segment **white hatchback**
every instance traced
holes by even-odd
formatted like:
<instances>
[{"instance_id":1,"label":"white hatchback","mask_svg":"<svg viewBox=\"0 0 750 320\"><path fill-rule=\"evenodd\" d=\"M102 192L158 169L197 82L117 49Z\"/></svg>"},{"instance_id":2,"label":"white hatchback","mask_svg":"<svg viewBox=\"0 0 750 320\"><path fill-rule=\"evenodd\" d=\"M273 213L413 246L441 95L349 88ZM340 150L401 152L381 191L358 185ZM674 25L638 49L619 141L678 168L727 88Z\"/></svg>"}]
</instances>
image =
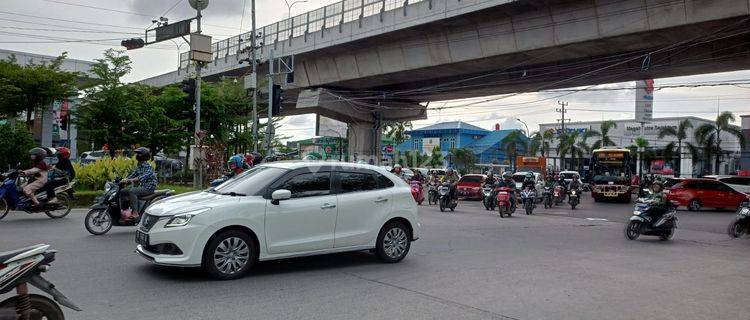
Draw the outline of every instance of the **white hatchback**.
<instances>
[{"instance_id":1,"label":"white hatchback","mask_svg":"<svg viewBox=\"0 0 750 320\"><path fill-rule=\"evenodd\" d=\"M148 208L136 232L137 253L154 263L172 266L200 266L213 277L220 279L230 279L242 276L258 261L350 251L373 250L380 260L390 263L401 261L408 253L411 242L419 238L421 226L418 217L418 210L409 186L401 179L379 167L363 164L291 161L262 164L212 189L176 196L159 201Z\"/></svg>"}]
</instances>

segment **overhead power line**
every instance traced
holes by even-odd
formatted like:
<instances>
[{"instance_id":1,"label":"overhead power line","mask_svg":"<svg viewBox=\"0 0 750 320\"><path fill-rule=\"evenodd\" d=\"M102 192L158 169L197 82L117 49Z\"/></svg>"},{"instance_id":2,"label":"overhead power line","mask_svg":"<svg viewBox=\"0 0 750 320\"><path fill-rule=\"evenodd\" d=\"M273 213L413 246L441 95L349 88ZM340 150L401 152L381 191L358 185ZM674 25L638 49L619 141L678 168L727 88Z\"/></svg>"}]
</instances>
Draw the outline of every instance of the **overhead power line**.
<instances>
[{"instance_id":1,"label":"overhead power line","mask_svg":"<svg viewBox=\"0 0 750 320\"><path fill-rule=\"evenodd\" d=\"M41 16L25 14L14 12L4 11L0 11L0 14L5 14L14 16L18 16L34 18L47 20L56 21L89 25L103 26L120 28L138 30L143 30L140 28L130 26L126 26L107 24L98 23L89 21L80 21L50 17Z\"/></svg>"}]
</instances>

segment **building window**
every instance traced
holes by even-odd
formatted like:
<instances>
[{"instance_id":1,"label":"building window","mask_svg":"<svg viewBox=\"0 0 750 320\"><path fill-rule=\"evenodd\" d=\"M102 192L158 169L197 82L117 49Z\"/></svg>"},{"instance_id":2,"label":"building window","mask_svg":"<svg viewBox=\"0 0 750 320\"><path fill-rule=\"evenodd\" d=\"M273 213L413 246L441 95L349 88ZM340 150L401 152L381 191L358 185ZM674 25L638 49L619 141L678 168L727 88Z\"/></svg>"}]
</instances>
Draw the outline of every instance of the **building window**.
<instances>
[{"instance_id":1,"label":"building window","mask_svg":"<svg viewBox=\"0 0 750 320\"><path fill-rule=\"evenodd\" d=\"M449 139L450 143L450 149L455 149L456 147L456 143L455 138L451 138Z\"/></svg>"}]
</instances>

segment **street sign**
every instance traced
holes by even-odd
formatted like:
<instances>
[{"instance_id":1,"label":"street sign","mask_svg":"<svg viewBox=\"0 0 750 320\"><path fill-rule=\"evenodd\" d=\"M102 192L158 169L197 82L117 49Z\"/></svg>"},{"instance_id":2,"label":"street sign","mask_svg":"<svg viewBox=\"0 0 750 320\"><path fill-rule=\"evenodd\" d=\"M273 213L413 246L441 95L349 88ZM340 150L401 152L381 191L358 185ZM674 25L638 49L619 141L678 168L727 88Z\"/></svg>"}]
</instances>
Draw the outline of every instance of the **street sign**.
<instances>
[{"instance_id":1,"label":"street sign","mask_svg":"<svg viewBox=\"0 0 750 320\"><path fill-rule=\"evenodd\" d=\"M195 33L190 33L190 59L195 61L208 62L213 61L211 41L212 37L206 35Z\"/></svg>"},{"instance_id":2,"label":"street sign","mask_svg":"<svg viewBox=\"0 0 750 320\"><path fill-rule=\"evenodd\" d=\"M193 9L198 10L205 10L207 7L209 3L209 0L189 0L189 4Z\"/></svg>"},{"instance_id":3,"label":"street sign","mask_svg":"<svg viewBox=\"0 0 750 320\"><path fill-rule=\"evenodd\" d=\"M188 19L161 26L154 29L155 33L155 40L147 43L149 44L163 41L183 36L190 34L191 30L191 23L192 19ZM151 30L147 30L147 32Z\"/></svg>"},{"instance_id":4,"label":"street sign","mask_svg":"<svg viewBox=\"0 0 750 320\"><path fill-rule=\"evenodd\" d=\"M189 56L190 60L194 61L209 62L213 61L213 57L211 53L207 53L194 51L190 51Z\"/></svg>"},{"instance_id":5,"label":"street sign","mask_svg":"<svg viewBox=\"0 0 750 320\"><path fill-rule=\"evenodd\" d=\"M653 117L653 104L654 82L653 78L646 80L636 80L635 121L643 123L651 122Z\"/></svg>"},{"instance_id":6,"label":"street sign","mask_svg":"<svg viewBox=\"0 0 750 320\"><path fill-rule=\"evenodd\" d=\"M247 89L255 89L257 86L257 76L255 72L252 73L244 77L244 88Z\"/></svg>"}]
</instances>

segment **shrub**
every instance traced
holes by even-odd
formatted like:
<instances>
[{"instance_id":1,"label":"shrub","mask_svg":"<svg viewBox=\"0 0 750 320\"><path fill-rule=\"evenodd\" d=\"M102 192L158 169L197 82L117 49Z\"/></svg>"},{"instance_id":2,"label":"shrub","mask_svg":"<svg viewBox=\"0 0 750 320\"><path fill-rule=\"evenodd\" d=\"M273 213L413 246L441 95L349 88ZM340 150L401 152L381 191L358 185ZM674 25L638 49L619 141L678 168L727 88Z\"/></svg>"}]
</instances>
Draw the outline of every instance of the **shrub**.
<instances>
[{"instance_id":1,"label":"shrub","mask_svg":"<svg viewBox=\"0 0 750 320\"><path fill-rule=\"evenodd\" d=\"M10 169L15 169L20 162L21 167L28 165L29 159L28 151L34 147L34 140L32 135L23 123L18 123L14 125L8 124L0 125L0 171L4 171Z\"/></svg>"},{"instance_id":2,"label":"shrub","mask_svg":"<svg viewBox=\"0 0 750 320\"><path fill-rule=\"evenodd\" d=\"M111 181L118 177L124 178L134 171L137 165L137 161L133 158L120 157L112 158L105 158L86 165L74 164L74 168L76 171L76 182L78 189L99 190L103 189L106 182ZM151 166L155 166L153 162Z\"/></svg>"}]
</instances>

